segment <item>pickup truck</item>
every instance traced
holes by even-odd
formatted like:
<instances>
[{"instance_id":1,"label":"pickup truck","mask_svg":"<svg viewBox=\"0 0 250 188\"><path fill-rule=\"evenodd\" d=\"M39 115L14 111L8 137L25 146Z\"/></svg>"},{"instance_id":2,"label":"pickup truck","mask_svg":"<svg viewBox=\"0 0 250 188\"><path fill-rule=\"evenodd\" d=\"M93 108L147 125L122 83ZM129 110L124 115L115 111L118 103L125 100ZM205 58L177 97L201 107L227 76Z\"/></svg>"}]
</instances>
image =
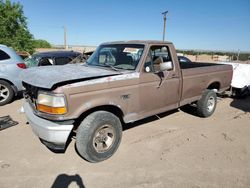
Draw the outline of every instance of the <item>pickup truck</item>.
<instances>
[{"instance_id":1,"label":"pickup truck","mask_svg":"<svg viewBox=\"0 0 250 188\"><path fill-rule=\"evenodd\" d=\"M121 141L123 128L127 123L134 122L141 119L189 104L195 105L199 116L204 117L210 117L214 112L216 107L217 99L216 93L222 92L230 87L232 76L232 65L227 65L204 63L179 63L175 49L171 42L149 41L122 41L120 42L102 43L83 65L72 65L39 67L27 69L22 76L23 84L25 90L24 94L25 100L23 108L28 121L34 132L48 148L56 150L64 150L72 136L71 132L76 134L76 148L80 156L90 162L100 162L112 156L116 151Z\"/></svg>"}]
</instances>

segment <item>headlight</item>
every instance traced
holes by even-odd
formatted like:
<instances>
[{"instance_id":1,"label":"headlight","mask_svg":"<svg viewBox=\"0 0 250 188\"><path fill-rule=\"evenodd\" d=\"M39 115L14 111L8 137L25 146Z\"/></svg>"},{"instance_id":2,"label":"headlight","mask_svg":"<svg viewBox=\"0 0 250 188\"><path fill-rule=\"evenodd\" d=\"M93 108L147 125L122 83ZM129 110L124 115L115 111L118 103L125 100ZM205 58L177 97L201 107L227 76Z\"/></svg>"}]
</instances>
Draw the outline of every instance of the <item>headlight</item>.
<instances>
[{"instance_id":1,"label":"headlight","mask_svg":"<svg viewBox=\"0 0 250 188\"><path fill-rule=\"evenodd\" d=\"M36 105L38 111L50 114L61 115L67 113L67 111L65 99L64 95L58 95L43 93L39 93L38 96L37 100Z\"/></svg>"}]
</instances>

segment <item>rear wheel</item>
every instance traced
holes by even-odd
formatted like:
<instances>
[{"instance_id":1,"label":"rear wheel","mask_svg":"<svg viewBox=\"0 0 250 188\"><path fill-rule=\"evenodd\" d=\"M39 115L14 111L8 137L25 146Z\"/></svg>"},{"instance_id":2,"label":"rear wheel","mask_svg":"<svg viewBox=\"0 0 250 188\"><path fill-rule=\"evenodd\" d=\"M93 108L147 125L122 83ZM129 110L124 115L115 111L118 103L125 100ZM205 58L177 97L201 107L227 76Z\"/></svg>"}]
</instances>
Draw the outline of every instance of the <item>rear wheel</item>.
<instances>
[{"instance_id":1,"label":"rear wheel","mask_svg":"<svg viewBox=\"0 0 250 188\"><path fill-rule=\"evenodd\" d=\"M91 162L99 162L107 159L115 153L118 148L121 141L122 135L122 126L120 121L118 117L113 114L109 112L103 111L98 111L92 113L85 118L80 125L77 131L76 140L76 146L77 150L82 157L87 160Z\"/></svg>"},{"instance_id":2,"label":"rear wheel","mask_svg":"<svg viewBox=\"0 0 250 188\"><path fill-rule=\"evenodd\" d=\"M14 96L14 92L11 86L8 82L1 80L0 81L0 106L2 106L8 103L12 100Z\"/></svg>"},{"instance_id":3,"label":"rear wheel","mask_svg":"<svg viewBox=\"0 0 250 188\"><path fill-rule=\"evenodd\" d=\"M199 116L202 117L207 117L211 116L214 112L216 108L217 102L217 97L215 92L211 90L206 90L203 94L200 100L198 101L197 102L197 111Z\"/></svg>"}]
</instances>

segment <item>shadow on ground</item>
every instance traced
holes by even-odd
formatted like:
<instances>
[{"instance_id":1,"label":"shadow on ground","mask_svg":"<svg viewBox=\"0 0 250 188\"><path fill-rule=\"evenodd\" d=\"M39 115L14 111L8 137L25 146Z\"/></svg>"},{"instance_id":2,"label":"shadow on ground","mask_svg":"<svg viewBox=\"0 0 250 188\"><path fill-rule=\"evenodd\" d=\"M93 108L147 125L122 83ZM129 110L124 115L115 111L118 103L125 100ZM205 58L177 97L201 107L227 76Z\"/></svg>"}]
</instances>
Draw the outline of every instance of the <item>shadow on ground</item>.
<instances>
[{"instance_id":1,"label":"shadow on ground","mask_svg":"<svg viewBox=\"0 0 250 188\"><path fill-rule=\"evenodd\" d=\"M51 187L52 188L68 188L71 183L76 184L80 188L85 188L82 178L77 174L75 175L59 174L61 175L58 175L53 184Z\"/></svg>"},{"instance_id":2,"label":"shadow on ground","mask_svg":"<svg viewBox=\"0 0 250 188\"><path fill-rule=\"evenodd\" d=\"M152 122L158 120L167 116L175 113L179 111L180 110L177 109L173 110L156 115L152 116L151 116L147 118L131 123L125 124L123 126L123 130L125 131L135 127L140 126L144 124Z\"/></svg>"},{"instance_id":3,"label":"shadow on ground","mask_svg":"<svg viewBox=\"0 0 250 188\"><path fill-rule=\"evenodd\" d=\"M17 92L19 93L15 96L14 97L12 101L9 103L12 103L16 101L24 99L23 98L23 93L21 92Z\"/></svg>"},{"instance_id":4,"label":"shadow on ground","mask_svg":"<svg viewBox=\"0 0 250 188\"><path fill-rule=\"evenodd\" d=\"M234 98L232 102L231 101L230 106L243 111L246 112L250 112L250 96L248 96L248 97L240 99Z\"/></svg>"},{"instance_id":5,"label":"shadow on ground","mask_svg":"<svg viewBox=\"0 0 250 188\"><path fill-rule=\"evenodd\" d=\"M190 115L197 116L198 116L197 111L197 107L190 105L185 105L181 107L180 106L180 110Z\"/></svg>"}]
</instances>

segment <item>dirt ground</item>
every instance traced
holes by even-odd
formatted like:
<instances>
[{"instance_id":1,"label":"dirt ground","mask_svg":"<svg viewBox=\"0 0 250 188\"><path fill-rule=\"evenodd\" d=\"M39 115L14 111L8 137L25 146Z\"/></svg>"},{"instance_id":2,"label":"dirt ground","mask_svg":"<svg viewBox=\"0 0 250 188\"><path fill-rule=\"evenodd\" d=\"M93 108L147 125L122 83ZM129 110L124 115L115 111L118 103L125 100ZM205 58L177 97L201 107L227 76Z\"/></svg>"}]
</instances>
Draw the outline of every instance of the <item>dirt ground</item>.
<instances>
[{"instance_id":1,"label":"dirt ground","mask_svg":"<svg viewBox=\"0 0 250 188\"><path fill-rule=\"evenodd\" d=\"M54 153L47 149L32 132L23 114L16 113L22 104L22 98L10 104L0 108L0 116L9 115L15 120L20 123L16 126L0 131L0 187L5 188L24 187L22 188L33 187L39 188L50 187L117 187L187 187L193 188L204 187L223 187L227 188L246 187L250 187L250 97L246 99L240 100L226 98L219 100L216 112L212 117L206 119L195 116L190 109L184 109L172 111L169 113L160 115L159 119L155 116L136 123L127 125L127 129L123 133L122 143L114 156L103 162L94 164L84 161L75 151L75 139L71 143L64 154Z\"/></svg>"}]
</instances>

